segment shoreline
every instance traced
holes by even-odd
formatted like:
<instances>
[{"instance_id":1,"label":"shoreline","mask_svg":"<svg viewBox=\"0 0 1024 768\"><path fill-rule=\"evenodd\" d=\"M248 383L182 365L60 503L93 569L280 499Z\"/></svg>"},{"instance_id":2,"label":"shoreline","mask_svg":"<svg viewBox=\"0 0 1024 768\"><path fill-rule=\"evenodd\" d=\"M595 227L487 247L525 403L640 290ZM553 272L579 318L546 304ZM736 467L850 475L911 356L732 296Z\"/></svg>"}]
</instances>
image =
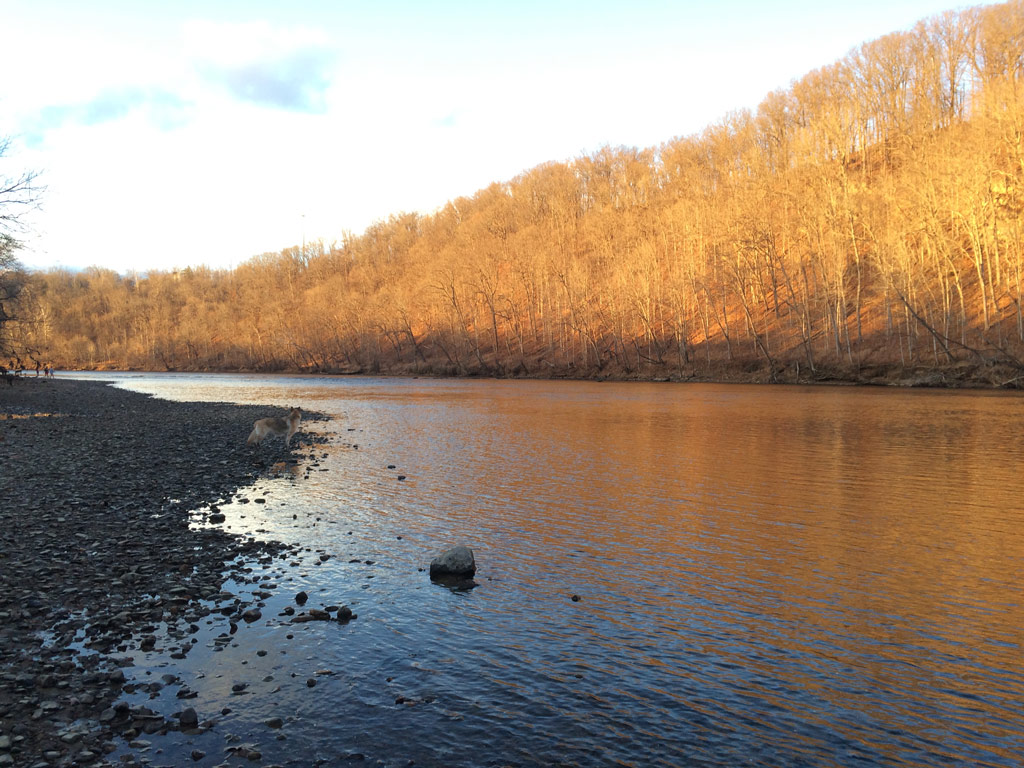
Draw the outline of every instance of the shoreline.
<instances>
[{"instance_id":1,"label":"shoreline","mask_svg":"<svg viewBox=\"0 0 1024 768\"><path fill-rule=\"evenodd\" d=\"M318 438L298 432L289 451L280 440L270 441L256 454L244 442L253 421L268 414L267 406L171 402L92 381L27 377L0 391L0 649L0 767L22 765L109 765L105 758L121 746L116 741L135 730L151 733L188 728L192 723L155 716L121 702L132 652L160 645L183 660L191 647L188 636L199 620L215 611L240 622L254 600L221 592L227 579L245 580L244 562L287 557L291 546L247 537L217 527L193 527L189 511L208 508L207 517L240 489L262 478L274 462L298 463Z\"/></svg>"},{"instance_id":2,"label":"shoreline","mask_svg":"<svg viewBox=\"0 0 1024 768\"><path fill-rule=\"evenodd\" d=\"M439 371L429 366L395 367L371 371L360 368L318 370L180 369L162 370L101 365L91 368L62 369L70 372L111 373L184 373L288 375L302 376L459 379L620 382L685 384L689 383L818 386L850 386L934 389L941 390L1018 391L1024 389L1024 368L1011 364L984 364L962 362L946 366L904 365L889 363L836 366L820 365L813 372L797 363L781 364L772 371L760 364L723 364L707 368L691 366L685 371L661 369L644 372L619 370L612 367L591 370L570 368L528 372L520 368L508 371L493 369L468 370L462 374L452 371Z\"/></svg>"}]
</instances>

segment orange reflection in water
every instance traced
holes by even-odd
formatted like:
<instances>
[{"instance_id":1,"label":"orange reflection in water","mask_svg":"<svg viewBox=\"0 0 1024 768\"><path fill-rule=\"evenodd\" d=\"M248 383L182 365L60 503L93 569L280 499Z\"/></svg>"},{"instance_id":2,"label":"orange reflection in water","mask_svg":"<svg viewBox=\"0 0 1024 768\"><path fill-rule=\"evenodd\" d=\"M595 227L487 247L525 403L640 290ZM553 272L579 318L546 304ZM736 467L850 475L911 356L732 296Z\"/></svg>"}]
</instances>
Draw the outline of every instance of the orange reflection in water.
<instances>
[{"instance_id":1,"label":"orange reflection in water","mask_svg":"<svg viewBox=\"0 0 1024 768\"><path fill-rule=\"evenodd\" d=\"M502 749L528 760L557 762L582 744L599 764L1015 765L1024 742L1023 613L1017 580L1024 560L1019 458L1024 452L1024 398L996 393L914 392L877 389L514 382L472 382L241 377L237 390L208 389L208 398L292 403L337 415L337 438L318 472L289 487L284 517L265 523L275 536L291 532L306 545L346 553L362 535L362 557L384 564L364 586L366 637L348 636L335 653L368 680L379 680L381 665L414 657L425 695L441 691L472 700L476 717L439 725L426 707L403 712L409 727L477 749ZM477 552L481 587L458 598L427 589L418 570L440 545L469 542ZM392 711L361 709L368 729L385 733L396 726ZM379 693L371 686L358 695L373 703ZM337 722L356 720L347 709Z\"/></svg>"},{"instance_id":2,"label":"orange reflection in water","mask_svg":"<svg viewBox=\"0 0 1024 768\"><path fill-rule=\"evenodd\" d=\"M906 718L942 732L1004 720L1019 693L1024 617L1014 580L1024 560L1017 458L1024 447L1019 429L1024 403L1020 398L954 393L898 393L872 390L721 387L651 388L602 385L591 396L566 398L531 391L479 403L480 418L423 439L425 464L449 465L473 504L448 510L452 526L472 526L475 514L499 517L521 557L572 559L579 567L560 565L564 577L590 591L587 607L612 626L643 628L652 648L639 652L647 665L674 668L679 676L729 678L723 666L736 665L734 689L771 707L807 715L805 692L848 712L869 711L873 717L905 729ZM890 754L886 733L832 721L847 737ZM552 578L550 570L508 563L526 588L542 591ZM662 652L676 642L709 658L703 670L685 653L673 662ZM472 445L473 459L459 461L463 441ZM750 710L740 701L734 714Z\"/></svg>"}]
</instances>

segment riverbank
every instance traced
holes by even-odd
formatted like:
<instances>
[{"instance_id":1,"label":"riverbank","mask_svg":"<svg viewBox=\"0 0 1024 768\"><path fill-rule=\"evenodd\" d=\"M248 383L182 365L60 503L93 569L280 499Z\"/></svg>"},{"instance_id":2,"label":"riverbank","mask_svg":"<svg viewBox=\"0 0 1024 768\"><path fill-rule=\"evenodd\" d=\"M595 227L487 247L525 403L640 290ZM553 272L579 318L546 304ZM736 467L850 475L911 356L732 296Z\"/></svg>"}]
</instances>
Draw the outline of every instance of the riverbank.
<instances>
[{"instance_id":1,"label":"riverbank","mask_svg":"<svg viewBox=\"0 0 1024 768\"><path fill-rule=\"evenodd\" d=\"M370 376L408 378L478 378L544 380L744 384L845 385L908 388L1010 390L1024 389L1024 368L1012 361L960 361L945 365L908 365L885 363L833 365L819 364L812 369L798 361L767 366L760 358L731 363L689 364L682 368L666 364L627 368L611 363L598 367L546 365L536 361L511 368L418 364L397 364L362 367L310 369L306 368L275 368L271 370L184 368L177 372L214 373L265 373L337 376ZM133 368L125 370L112 362L81 369L91 371L111 371L164 372Z\"/></svg>"},{"instance_id":2,"label":"riverbank","mask_svg":"<svg viewBox=\"0 0 1024 768\"><path fill-rule=\"evenodd\" d=\"M220 614L241 620L250 603L221 591L226 577L243 563L287 556L285 545L242 537L217 528L190 526L190 510L205 508L209 517L223 501L280 462L293 465L316 438L299 432L288 451L278 438L253 451L244 442L253 421L267 415L267 407L165 401L95 382L27 377L0 391L0 766L69 765L106 766L118 735L189 727L192 723L162 718L119 704L132 651L158 645L183 658L190 648L189 635L217 601Z\"/></svg>"}]
</instances>

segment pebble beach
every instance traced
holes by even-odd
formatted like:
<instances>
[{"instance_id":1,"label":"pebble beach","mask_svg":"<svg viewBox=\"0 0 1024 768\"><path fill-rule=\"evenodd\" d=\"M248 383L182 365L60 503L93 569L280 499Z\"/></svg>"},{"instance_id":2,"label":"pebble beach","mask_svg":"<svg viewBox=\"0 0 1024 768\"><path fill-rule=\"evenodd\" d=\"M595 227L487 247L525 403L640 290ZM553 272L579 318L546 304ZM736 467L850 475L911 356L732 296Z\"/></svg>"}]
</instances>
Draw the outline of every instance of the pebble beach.
<instances>
[{"instance_id":1,"label":"pebble beach","mask_svg":"<svg viewBox=\"0 0 1024 768\"><path fill-rule=\"evenodd\" d=\"M316 438L300 432L286 449L280 437L255 451L244 443L254 420L275 413L267 407L166 401L91 381L26 377L0 389L0 766L113 766L113 755L132 735L202 727L186 706L172 718L128 706L122 701L131 651L159 645L174 657L186 658L190 634L218 599L217 610L231 621L242 621L254 608L250 601L222 593L222 585L242 563L287 558L286 545L237 535L214 526L190 526L190 511L201 509L215 519L218 504L263 475L276 463L298 463Z\"/></svg>"}]
</instances>

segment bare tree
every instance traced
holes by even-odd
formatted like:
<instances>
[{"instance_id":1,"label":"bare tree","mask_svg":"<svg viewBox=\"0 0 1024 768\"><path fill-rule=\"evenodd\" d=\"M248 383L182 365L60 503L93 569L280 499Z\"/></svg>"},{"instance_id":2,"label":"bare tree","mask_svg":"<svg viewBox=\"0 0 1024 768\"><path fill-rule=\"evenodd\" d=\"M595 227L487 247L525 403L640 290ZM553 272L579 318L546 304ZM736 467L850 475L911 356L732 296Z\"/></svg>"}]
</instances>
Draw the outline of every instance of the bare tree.
<instances>
[{"instance_id":1,"label":"bare tree","mask_svg":"<svg viewBox=\"0 0 1024 768\"><path fill-rule=\"evenodd\" d=\"M6 354L12 351L8 330L10 321L17 315L16 302L25 284L25 274L16 258L16 253L23 245L21 238L26 230L25 215L37 206L42 190L38 183L38 172L25 171L8 176L0 165L0 352ZM0 164L6 158L11 146L11 139L0 136Z\"/></svg>"}]
</instances>

